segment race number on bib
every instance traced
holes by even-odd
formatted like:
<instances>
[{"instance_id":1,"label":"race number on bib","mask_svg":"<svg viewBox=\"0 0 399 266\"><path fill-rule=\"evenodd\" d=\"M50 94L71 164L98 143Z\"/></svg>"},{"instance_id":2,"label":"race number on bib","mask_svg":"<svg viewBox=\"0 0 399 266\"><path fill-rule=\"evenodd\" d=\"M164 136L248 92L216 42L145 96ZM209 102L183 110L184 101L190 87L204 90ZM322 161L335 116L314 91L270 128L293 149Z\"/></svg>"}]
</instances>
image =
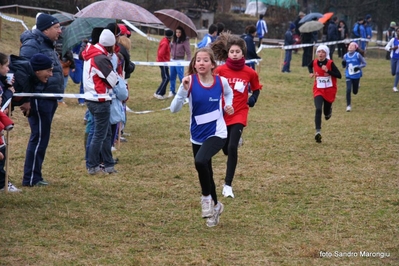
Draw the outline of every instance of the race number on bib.
<instances>
[{"instance_id":1,"label":"race number on bib","mask_svg":"<svg viewBox=\"0 0 399 266\"><path fill-rule=\"evenodd\" d=\"M359 73L360 73L360 69L357 71L354 70L355 67L358 67L356 66L352 66L351 64L348 68L348 71L349 75L353 75Z\"/></svg>"},{"instance_id":2,"label":"race number on bib","mask_svg":"<svg viewBox=\"0 0 399 266\"><path fill-rule=\"evenodd\" d=\"M317 84L317 88L323 89L324 88L328 88L333 86L331 76L328 76L324 77L318 77L316 78Z\"/></svg>"}]
</instances>

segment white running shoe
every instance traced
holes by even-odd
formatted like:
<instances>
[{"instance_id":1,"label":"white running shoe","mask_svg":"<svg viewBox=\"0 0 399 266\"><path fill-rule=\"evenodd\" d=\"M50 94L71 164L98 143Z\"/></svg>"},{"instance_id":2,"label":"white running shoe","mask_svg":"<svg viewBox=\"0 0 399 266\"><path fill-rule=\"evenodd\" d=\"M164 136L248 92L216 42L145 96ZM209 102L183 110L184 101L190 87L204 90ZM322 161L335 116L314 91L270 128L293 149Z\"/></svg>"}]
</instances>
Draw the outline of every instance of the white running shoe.
<instances>
[{"instance_id":1,"label":"white running shoe","mask_svg":"<svg viewBox=\"0 0 399 266\"><path fill-rule=\"evenodd\" d=\"M204 199L204 197L203 196L201 200L202 212L202 217L205 218L209 218L213 216L214 214L214 203L212 199Z\"/></svg>"},{"instance_id":2,"label":"white running shoe","mask_svg":"<svg viewBox=\"0 0 399 266\"><path fill-rule=\"evenodd\" d=\"M154 98L161 100L165 99L164 96L154 93L153 97L154 95Z\"/></svg>"},{"instance_id":3,"label":"white running shoe","mask_svg":"<svg viewBox=\"0 0 399 266\"><path fill-rule=\"evenodd\" d=\"M173 98L175 96L172 91L169 91L168 97L166 98Z\"/></svg>"},{"instance_id":4,"label":"white running shoe","mask_svg":"<svg viewBox=\"0 0 399 266\"><path fill-rule=\"evenodd\" d=\"M16 187L10 182L8 182L8 192L20 192L23 190L16 188L18 187ZM0 191L3 192L1 191L5 191L5 190L3 187Z\"/></svg>"},{"instance_id":5,"label":"white running shoe","mask_svg":"<svg viewBox=\"0 0 399 266\"><path fill-rule=\"evenodd\" d=\"M397 87L393 87L393 92L398 92L398 91Z\"/></svg>"},{"instance_id":6,"label":"white running shoe","mask_svg":"<svg viewBox=\"0 0 399 266\"><path fill-rule=\"evenodd\" d=\"M351 105L348 105L346 109L346 112L350 112L351 110Z\"/></svg>"},{"instance_id":7,"label":"white running shoe","mask_svg":"<svg viewBox=\"0 0 399 266\"><path fill-rule=\"evenodd\" d=\"M234 198L234 196L233 191L231 186L225 185L223 187L222 195L225 197L229 197Z\"/></svg>"},{"instance_id":8,"label":"white running shoe","mask_svg":"<svg viewBox=\"0 0 399 266\"><path fill-rule=\"evenodd\" d=\"M217 225L218 225L220 217L224 209L224 205L220 202L218 202L218 203L214 208L214 212L213 216L207 219L206 221L206 225L209 227L213 227Z\"/></svg>"}]
</instances>

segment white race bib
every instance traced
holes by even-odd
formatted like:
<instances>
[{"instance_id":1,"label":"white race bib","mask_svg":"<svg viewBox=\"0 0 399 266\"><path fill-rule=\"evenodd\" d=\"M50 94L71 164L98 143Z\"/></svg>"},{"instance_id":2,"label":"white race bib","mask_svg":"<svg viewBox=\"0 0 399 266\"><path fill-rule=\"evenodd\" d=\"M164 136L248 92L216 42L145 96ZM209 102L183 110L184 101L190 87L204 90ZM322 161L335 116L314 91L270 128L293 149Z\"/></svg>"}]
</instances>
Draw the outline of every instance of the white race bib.
<instances>
[{"instance_id":1,"label":"white race bib","mask_svg":"<svg viewBox=\"0 0 399 266\"><path fill-rule=\"evenodd\" d=\"M317 87L317 88L322 89L332 87L333 85L332 81L331 76L326 76L324 77L316 77Z\"/></svg>"},{"instance_id":2,"label":"white race bib","mask_svg":"<svg viewBox=\"0 0 399 266\"><path fill-rule=\"evenodd\" d=\"M234 90L236 90L241 93L243 93L245 88L244 84L241 80L241 82L236 82L234 86Z\"/></svg>"},{"instance_id":3,"label":"white race bib","mask_svg":"<svg viewBox=\"0 0 399 266\"><path fill-rule=\"evenodd\" d=\"M354 71L354 68L358 66L353 66L351 63L348 67L348 71L349 75L353 75L359 73L360 73L360 68L358 71Z\"/></svg>"},{"instance_id":4,"label":"white race bib","mask_svg":"<svg viewBox=\"0 0 399 266\"><path fill-rule=\"evenodd\" d=\"M194 116L195 120L197 124L198 125L199 125L211 122L217 120L220 116L220 111L218 109L211 112L205 114Z\"/></svg>"}]
</instances>

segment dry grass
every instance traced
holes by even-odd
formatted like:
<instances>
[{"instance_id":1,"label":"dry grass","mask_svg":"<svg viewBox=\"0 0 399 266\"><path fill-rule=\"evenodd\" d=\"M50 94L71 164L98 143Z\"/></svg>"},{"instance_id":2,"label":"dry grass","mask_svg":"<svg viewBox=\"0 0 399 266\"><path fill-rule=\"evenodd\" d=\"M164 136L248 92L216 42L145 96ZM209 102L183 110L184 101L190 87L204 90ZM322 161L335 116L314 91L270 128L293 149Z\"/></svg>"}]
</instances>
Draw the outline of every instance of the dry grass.
<instances>
[{"instance_id":1,"label":"dry grass","mask_svg":"<svg viewBox=\"0 0 399 266\"><path fill-rule=\"evenodd\" d=\"M314 142L314 111L310 81L305 68L300 67L301 55L293 55L292 74L281 74L279 64L281 58L280 50L262 50L261 79L265 87L255 108L251 109L248 126L244 133L244 146L239 149L239 162L234 183L235 199L220 199L226 206L219 226L209 229L200 217L200 196L198 180L193 164L188 128L188 107L177 114L159 110L169 105L170 100L160 101L153 99L152 95L160 81L159 68L138 66L130 80L131 96L128 105L133 111L158 110L152 113L139 115L129 113L126 131L131 135L115 154L121 161L117 166L118 174L110 176L88 176L85 170L83 140L84 133L83 116L85 109L77 105L77 100L67 99L68 107L57 109L52 129L52 136L43 169L44 176L52 184L45 188L24 188L21 194L0 194L0 265L399 265L398 230L398 157L399 145L398 94L391 93L393 78L389 73L389 62L375 55L367 59L368 65L364 71L359 94L353 97L353 112L345 113L345 80L339 80L339 90L332 119L323 123L323 144ZM29 129L26 119L17 110L13 116L16 126L10 136L11 181L20 184ZM18 54L18 38L12 29L18 25L3 21L1 50ZM134 36L132 60L146 61L147 44L150 52L149 61L155 60L156 45ZM213 160L219 196L223 182L226 159L220 152ZM360 258L360 251L390 253L388 258ZM335 252L357 252L358 257L335 257ZM332 252L332 258L320 258L320 251ZM68 92L77 92L79 88L70 81Z\"/></svg>"}]
</instances>

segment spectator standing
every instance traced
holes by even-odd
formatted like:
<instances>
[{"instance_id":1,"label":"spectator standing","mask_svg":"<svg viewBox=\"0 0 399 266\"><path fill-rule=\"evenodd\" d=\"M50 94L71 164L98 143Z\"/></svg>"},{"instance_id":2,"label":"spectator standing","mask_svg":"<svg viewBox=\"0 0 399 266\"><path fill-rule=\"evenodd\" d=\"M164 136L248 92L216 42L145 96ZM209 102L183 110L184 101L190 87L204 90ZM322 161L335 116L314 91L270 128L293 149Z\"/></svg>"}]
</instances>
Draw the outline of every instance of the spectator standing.
<instances>
[{"instance_id":1,"label":"spectator standing","mask_svg":"<svg viewBox=\"0 0 399 266\"><path fill-rule=\"evenodd\" d=\"M76 69L75 62L73 56L72 51L68 51L62 56L61 57L62 52L62 50L60 54L59 52L61 64L63 71L64 84L63 87L63 93L65 93L67 86L70 72L75 72L75 67ZM58 104L66 106L66 104L63 98L59 98L58 100Z\"/></svg>"},{"instance_id":2,"label":"spectator standing","mask_svg":"<svg viewBox=\"0 0 399 266\"><path fill-rule=\"evenodd\" d=\"M390 24L390 25L386 32L385 37L387 43L393 38L397 37L396 30L396 22L392 21ZM391 59L390 55L390 51L387 51L386 54L386 59L389 60Z\"/></svg>"},{"instance_id":3,"label":"spectator standing","mask_svg":"<svg viewBox=\"0 0 399 266\"><path fill-rule=\"evenodd\" d=\"M14 186L9 180L7 185L5 181L6 173L4 168L6 159L6 148L7 143L4 143L2 137L3 139L4 130L11 130L14 124L12 120L8 118L7 113L9 113L11 110L7 107L4 112L0 111L0 192L4 190L6 184L9 192L20 192L21 190ZM15 91L13 86L14 80L7 80L7 74L9 70L9 60L7 55L0 52L0 106L3 107L6 102L12 97Z\"/></svg>"},{"instance_id":4,"label":"spectator standing","mask_svg":"<svg viewBox=\"0 0 399 266\"><path fill-rule=\"evenodd\" d=\"M87 165L89 174L94 175L102 171L99 164L104 163L104 172L109 173L115 173L114 164L116 163L112 157L111 146L112 148L112 136L110 120L110 110L111 98L109 94L109 89L115 87L118 82L118 75L114 70L110 58L114 52L114 46L116 42L114 34L108 29L104 29L99 38L99 43L92 45L88 45L86 49L81 53L85 61L83 75L86 98L86 104L93 117L94 125L94 132L91 140L89 144ZM102 161L99 159L101 154Z\"/></svg>"},{"instance_id":5,"label":"spectator standing","mask_svg":"<svg viewBox=\"0 0 399 266\"><path fill-rule=\"evenodd\" d=\"M366 38L370 41L372 37L372 16L369 14L368 14L365 16L364 25L366 33ZM369 42L366 42L366 47L368 46Z\"/></svg>"},{"instance_id":6,"label":"spectator standing","mask_svg":"<svg viewBox=\"0 0 399 266\"><path fill-rule=\"evenodd\" d=\"M217 65L211 48L202 48L196 52L190 63L188 71L189 76L184 77L178 91L171 104L170 109L172 113L178 112L182 107L186 98L189 97L190 121L190 132L195 165L198 175L201 187L201 196L202 218L207 218L206 223L208 227L216 226L219 222L219 218L224 208L222 203L218 201L216 191L212 167L212 157L221 150L226 141L227 135L227 129L225 121L223 117L224 112L231 116L234 112L232 105L233 97L233 92L225 78L212 74ZM224 99L224 107L223 105L222 98Z\"/></svg>"},{"instance_id":7,"label":"spectator standing","mask_svg":"<svg viewBox=\"0 0 399 266\"><path fill-rule=\"evenodd\" d=\"M206 34L205 35L203 39L197 44L197 48L200 48L209 47L211 43L215 41L217 36L218 30L218 29L217 25L213 24L211 24L208 29L208 33Z\"/></svg>"},{"instance_id":8,"label":"spectator standing","mask_svg":"<svg viewBox=\"0 0 399 266\"><path fill-rule=\"evenodd\" d=\"M316 130L315 139L317 143L321 143L322 136L321 133L321 128L322 114L324 111L325 119L328 120L332 117L332 105L335 100L336 95L337 91L337 78L341 79L341 74L339 70L334 63L329 57L329 48L325 45L319 45L316 51L317 58L312 61L308 66L309 73L310 78L314 78L313 87L313 91L315 110L315 128Z\"/></svg>"},{"instance_id":9,"label":"spectator standing","mask_svg":"<svg viewBox=\"0 0 399 266\"><path fill-rule=\"evenodd\" d=\"M395 77L394 80L393 92L398 92L398 88L397 88L399 80L399 38L398 40L399 32L399 28L397 28L396 31L396 36L389 41L385 47L385 50L390 52L391 64L391 75Z\"/></svg>"},{"instance_id":10,"label":"spectator standing","mask_svg":"<svg viewBox=\"0 0 399 266\"><path fill-rule=\"evenodd\" d=\"M341 41L347 39L349 36L348 28L344 20L340 20L338 26L338 32L339 40ZM342 58L346 53L347 51L347 47L346 43L342 42L337 45L338 47L338 57Z\"/></svg>"},{"instance_id":11,"label":"spectator standing","mask_svg":"<svg viewBox=\"0 0 399 266\"><path fill-rule=\"evenodd\" d=\"M82 42L76 45L72 48L72 56L74 61L75 67L74 69L70 69L69 75L74 83L79 85L79 92L80 94L84 94L83 81L82 83L83 67L83 60L81 60L80 55L81 50L82 46L86 46L87 40L82 40ZM78 98L78 104L83 107L85 102L84 98Z\"/></svg>"},{"instance_id":12,"label":"spectator standing","mask_svg":"<svg viewBox=\"0 0 399 266\"><path fill-rule=\"evenodd\" d=\"M305 16L305 13L301 11L300 11L297 18L296 18L294 22L295 26L295 31L294 36L293 36L296 41L294 44L296 45L301 43L300 38L301 33L300 33L299 29L300 25L299 21ZM293 49L294 53L297 53L298 49Z\"/></svg>"},{"instance_id":13,"label":"spectator standing","mask_svg":"<svg viewBox=\"0 0 399 266\"><path fill-rule=\"evenodd\" d=\"M224 32L225 27L224 23L219 22L216 24L217 28L217 33L216 38L223 32Z\"/></svg>"},{"instance_id":14,"label":"spectator standing","mask_svg":"<svg viewBox=\"0 0 399 266\"><path fill-rule=\"evenodd\" d=\"M24 167L23 186L45 186L49 183L43 179L41 171L50 137L52 121L58 105L57 98L45 97L31 97L29 101L21 105L20 108L28 118L31 132L27 148ZM52 74L45 83L41 82L34 84L34 91L38 93L63 93L63 87L64 85L62 67L54 45L61 33L61 27L59 21L53 16L46 14L41 14L37 17L36 28L31 31L26 31L22 33L20 39L22 44L20 48L20 56L30 59L34 69L39 65L41 69L43 61L39 61L43 56L33 56L39 53L51 59L52 65Z\"/></svg>"},{"instance_id":15,"label":"spectator standing","mask_svg":"<svg viewBox=\"0 0 399 266\"><path fill-rule=\"evenodd\" d=\"M294 39L295 25L294 23L290 23L289 27L285 34L284 39L284 46L292 45L297 41ZM283 65L282 70L283 73L289 73L291 72L290 68L290 64L292 57L292 49L285 49L285 56Z\"/></svg>"},{"instance_id":16,"label":"spectator standing","mask_svg":"<svg viewBox=\"0 0 399 266\"><path fill-rule=\"evenodd\" d=\"M305 46L307 47L303 47L302 63L302 67L307 67L309 64L313 59L313 46ZM301 33L301 43L304 44L313 44L317 42L317 32L308 32L306 33Z\"/></svg>"},{"instance_id":17,"label":"spectator standing","mask_svg":"<svg viewBox=\"0 0 399 266\"><path fill-rule=\"evenodd\" d=\"M166 28L165 33L165 37L161 39L161 40L158 47L157 53L157 57L156 61L159 62L168 62L170 61L171 53L170 43L174 34L172 30ZM170 80L169 70L169 66L159 66L161 71L161 79L162 79L161 83L158 88L154 94L155 99L161 99L159 100L165 99L164 94L165 96L167 86Z\"/></svg>"},{"instance_id":18,"label":"spectator standing","mask_svg":"<svg viewBox=\"0 0 399 266\"><path fill-rule=\"evenodd\" d=\"M262 40L268 32L266 21L264 20L264 16L262 13L260 16L259 14L259 19L256 24L258 39L259 37L259 42L258 46L259 48L262 44Z\"/></svg>"},{"instance_id":19,"label":"spectator standing","mask_svg":"<svg viewBox=\"0 0 399 266\"><path fill-rule=\"evenodd\" d=\"M245 59L249 60L254 59L261 59L256 52L256 50L254 38L256 35L256 27L253 25L249 25L246 29L246 33L243 37L244 40L246 44L247 50L247 52L245 56ZM251 62L251 63L246 64L250 67L255 70L255 62Z\"/></svg>"},{"instance_id":20,"label":"spectator standing","mask_svg":"<svg viewBox=\"0 0 399 266\"><path fill-rule=\"evenodd\" d=\"M182 27L178 26L175 31L171 44L171 61L174 62L185 61L183 60L191 61L191 54L190 43L189 39L186 35L184 30ZM170 91L168 97L173 97L176 93L175 89L176 87L176 78L178 77L181 83L184 76L184 66L170 66Z\"/></svg>"},{"instance_id":21,"label":"spectator standing","mask_svg":"<svg viewBox=\"0 0 399 266\"><path fill-rule=\"evenodd\" d=\"M330 42L334 42L339 40L339 33L337 25L337 18L335 15L330 21L329 25L328 26L327 37L327 41ZM336 46L336 44L333 44L329 45L330 54L329 56L332 61L333 58L333 54L335 50Z\"/></svg>"}]
</instances>

